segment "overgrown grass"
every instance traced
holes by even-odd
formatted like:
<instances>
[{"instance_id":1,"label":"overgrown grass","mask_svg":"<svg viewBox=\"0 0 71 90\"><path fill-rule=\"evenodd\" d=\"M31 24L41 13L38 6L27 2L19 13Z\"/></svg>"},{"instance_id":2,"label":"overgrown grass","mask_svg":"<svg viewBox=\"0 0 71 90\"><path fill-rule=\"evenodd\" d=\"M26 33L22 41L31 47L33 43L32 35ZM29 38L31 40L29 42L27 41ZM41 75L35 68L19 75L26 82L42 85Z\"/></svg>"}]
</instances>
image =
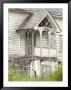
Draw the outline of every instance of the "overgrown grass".
<instances>
[{"instance_id":1,"label":"overgrown grass","mask_svg":"<svg viewBox=\"0 0 71 90\"><path fill-rule=\"evenodd\" d=\"M62 81L63 73L62 69L62 65L61 64L58 66L58 70L54 72L51 73L49 78L47 79L50 81Z\"/></svg>"},{"instance_id":2,"label":"overgrown grass","mask_svg":"<svg viewBox=\"0 0 71 90\"><path fill-rule=\"evenodd\" d=\"M62 75L63 77L62 72L62 65L59 65L58 70L59 71L51 72L50 76L45 78L38 77L34 78L36 77L32 77L30 78L29 76L22 72L18 72L12 68L9 69L8 77L9 81L62 81Z\"/></svg>"}]
</instances>

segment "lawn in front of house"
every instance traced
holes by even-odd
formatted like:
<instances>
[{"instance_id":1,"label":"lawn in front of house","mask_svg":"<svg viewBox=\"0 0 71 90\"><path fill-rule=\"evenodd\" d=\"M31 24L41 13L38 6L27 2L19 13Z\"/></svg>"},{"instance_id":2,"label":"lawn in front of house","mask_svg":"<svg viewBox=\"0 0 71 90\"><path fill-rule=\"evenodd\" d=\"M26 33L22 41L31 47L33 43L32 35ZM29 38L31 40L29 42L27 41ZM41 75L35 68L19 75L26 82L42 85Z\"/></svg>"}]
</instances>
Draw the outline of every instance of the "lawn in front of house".
<instances>
[{"instance_id":1,"label":"lawn in front of house","mask_svg":"<svg viewBox=\"0 0 71 90\"><path fill-rule=\"evenodd\" d=\"M17 72L15 69L11 68L9 69L8 78L9 81L62 81L62 75L63 77L62 70L62 65L59 65L58 67L58 71L56 71L50 74L50 76L45 78L38 77L34 78L36 77L31 77L31 78L23 72Z\"/></svg>"}]
</instances>

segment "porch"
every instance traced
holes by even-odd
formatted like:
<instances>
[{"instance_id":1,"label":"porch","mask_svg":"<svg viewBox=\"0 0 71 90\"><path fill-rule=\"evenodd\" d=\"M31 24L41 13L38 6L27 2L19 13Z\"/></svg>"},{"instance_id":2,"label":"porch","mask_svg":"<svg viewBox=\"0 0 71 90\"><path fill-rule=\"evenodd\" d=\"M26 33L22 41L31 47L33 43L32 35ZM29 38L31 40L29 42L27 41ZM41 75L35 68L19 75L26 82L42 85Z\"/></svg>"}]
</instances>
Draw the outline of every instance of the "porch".
<instances>
[{"instance_id":1,"label":"porch","mask_svg":"<svg viewBox=\"0 0 71 90\"><path fill-rule=\"evenodd\" d=\"M23 40L24 39L22 33L26 34L25 35L25 56L28 57L32 57L30 56L35 57L33 56L40 57L53 57L51 58L57 57L57 53L56 48L57 50L56 45L56 34L53 32L52 31L50 28L40 27L42 28L38 28L38 30L31 29L22 31L20 29L21 33L20 31L20 37L21 35Z\"/></svg>"}]
</instances>

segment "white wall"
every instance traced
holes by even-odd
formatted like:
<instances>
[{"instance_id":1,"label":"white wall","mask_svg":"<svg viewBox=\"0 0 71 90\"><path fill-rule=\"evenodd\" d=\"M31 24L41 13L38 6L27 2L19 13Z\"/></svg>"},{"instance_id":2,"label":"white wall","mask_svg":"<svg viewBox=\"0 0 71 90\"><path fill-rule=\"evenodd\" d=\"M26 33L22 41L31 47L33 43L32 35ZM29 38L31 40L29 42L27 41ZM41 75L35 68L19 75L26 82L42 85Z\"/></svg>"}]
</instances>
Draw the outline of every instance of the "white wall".
<instances>
[{"instance_id":1,"label":"white wall","mask_svg":"<svg viewBox=\"0 0 71 90\"><path fill-rule=\"evenodd\" d=\"M34 60L34 70L36 71L36 75L39 76L40 76L40 60ZM31 61L30 70L30 76L32 77L34 74L32 68L33 70L32 66L32 62Z\"/></svg>"},{"instance_id":2,"label":"white wall","mask_svg":"<svg viewBox=\"0 0 71 90\"><path fill-rule=\"evenodd\" d=\"M36 73L39 77L40 75L40 60L35 60L34 63L34 68L36 71Z\"/></svg>"},{"instance_id":3,"label":"white wall","mask_svg":"<svg viewBox=\"0 0 71 90\"><path fill-rule=\"evenodd\" d=\"M61 62L63 58L63 53L64 52L60 53L60 40L59 40L61 33L57 33L56 35L56 39L57 45L56 43L57 51L57 57Z\"/></svg>"},{"instance_id":4,"label":"white wall","mask_svg":"<svg viewBox=\"0 0 71 90\"><path fill-rule=\"evenodd\" d=\"M42 56L45 57L56 57L56 50L54 49L42 48ZM35 50L34 55L36 56L40 56L40 48L35 47Z\"/></svg>"},{"instance_id":5,"label":"white wall","mask_svg":"<svg viewBox=\"0 0 71 90\"><path fill-rule=\"evenodd\" d=\"M18 13L18 12L8 11L8 22L9 24L8 24L8 53L9 55L12 55L12 54L17 54L17 55L20 55L20 54L25 54L22 49L25 49L23 48L24 47L24 45L25 44L23 40L23 47L22 46L20 46L20 34L17 34L16 30L22 22L26 19L26 17L29 15L24 13ZM20 51L20 47L22 51ZM22 37L23 39L24 40L24 37ZM22 40L22 39L21 39ZM21 53L20 53L21 52ZM22 52L23 52L23 53Z\"/></svg>"},{"instance_id":6,"label":"white wall","mask_svg":"<svg viewBox=\"0 0 71 90\"><path fill-rule=\"evenodd\" d=\"M63 28L63 24L62 20L63 22L62 18L54 18L54 19L57 23L62 30Z\"/></svg>"},{"instance_id":7,"label":"white wall","mask_svg":"<svg viewBox=\"0 0 71 90\"><path fill-rule=\"evenodd\" d=\"M58 62L51 62L51 71L54 72L56 70L58 70Z\"/></svg>"},{"instance_id":8,"label":"white wall","mask_svg":"<svg viewBox=\"0 0 71 90\"><path fill-rule=\"evenodd\" d=\"M62 61L63 57L63 55L62 57L63 53L60 53L60 35L62 35L62 32L58 33L56 35L56 42L57 52L57 56L60 61ZM57 23L63 32L63 19L60 17L53 17L54 19ZM57 31L59 31L58 28Z\"/></svg>"}]
</instances>

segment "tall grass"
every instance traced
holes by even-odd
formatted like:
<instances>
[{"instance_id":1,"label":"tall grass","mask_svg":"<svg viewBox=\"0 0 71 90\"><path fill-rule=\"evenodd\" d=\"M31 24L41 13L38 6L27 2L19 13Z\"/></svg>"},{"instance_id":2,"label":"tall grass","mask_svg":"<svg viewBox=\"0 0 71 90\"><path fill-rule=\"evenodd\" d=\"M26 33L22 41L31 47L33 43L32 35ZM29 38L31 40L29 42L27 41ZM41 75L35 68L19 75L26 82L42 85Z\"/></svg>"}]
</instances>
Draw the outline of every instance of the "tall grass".
<instances>
[{"instance_id":1,"label":"tall grass","mask_svg":"<svg viewBox=\"0 0 71 90\"><path fill-rule=\"evenodd\" d=\"M51 72L50 76L48 78L49 81L62 81L63 73L62 69L62 65L61 64L58 66L58 70L54 71L56 72Z\"/></svg>"},{"instance_id":2,"label":"tall grass","mask_svg":"<svg viewBox=\"0 0 71 90\"><path fill-rule=\"evenodd\" d=\"M23 72L17 72L15 69L11 68L9 69L8 78L9 81L62 81L62 75L63 77L62 72L62 65L59 65L58 68L58 70L54 72L51 72L50 76L45 78L40 77L36 77L35 79L35 77L31 77L31 78Z\"/></svg>"}]
</instances>

